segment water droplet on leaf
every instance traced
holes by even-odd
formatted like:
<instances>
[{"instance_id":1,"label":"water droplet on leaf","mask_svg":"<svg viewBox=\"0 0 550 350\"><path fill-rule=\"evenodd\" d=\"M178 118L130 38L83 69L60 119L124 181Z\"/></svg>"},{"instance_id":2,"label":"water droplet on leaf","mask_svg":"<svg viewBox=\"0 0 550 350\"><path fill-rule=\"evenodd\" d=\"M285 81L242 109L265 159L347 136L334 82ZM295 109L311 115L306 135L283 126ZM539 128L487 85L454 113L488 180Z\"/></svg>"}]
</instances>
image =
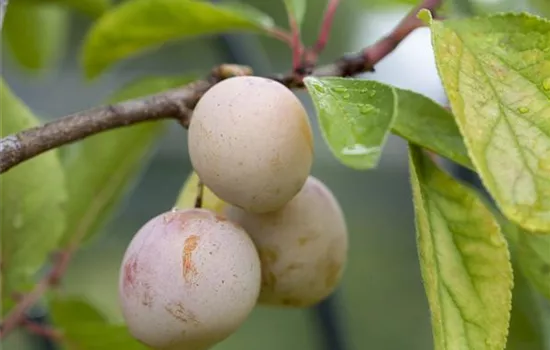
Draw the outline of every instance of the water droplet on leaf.
<instances>
[{"instance_id":1,"label":"water droplet on leaf","mask_svg":"<svg viewBox=\"0 0 550 350\"><path fill-rule=\"evenodd\" d=\"M348 146L342 149L341 153L344 155L358 155L362 156L367 155L372 153L376 153L380 152L380 147L368 147L364 145L360 144L356 144L354 145Z\"/></svg>"},{"instance_id":2,"label":"water droplet on leaf","mask_svg":"<svg viewBox=\"0 0 550 350\"><path fill-rule=\"evenodd\" d=\"M333 88L334 91L338 93L342 93L346 92L347 89L345 87L337 86Z\"/></svg>"},{"instance_id":3,"label":"water droplet on leaf","mask_svg":"<svg viewBox=\"0 0 550 350\"><path fill-rule=\"evenodd\" d=\"M543 89L547 91L550 91L550 77L548 77L544 79L542 83Z\"/></svg>"},{"instance_id":4,"label":"water droplet on leaf","mask_svg":"<svg viewBox=\"0 0 550 350\"><path fill-rule=\"evenodd\" d=\"M529 112L529 108L527 107L522 106L524 107L519 107L518 110L519 113L524 114Z\"/></svg>"}]
</instances>

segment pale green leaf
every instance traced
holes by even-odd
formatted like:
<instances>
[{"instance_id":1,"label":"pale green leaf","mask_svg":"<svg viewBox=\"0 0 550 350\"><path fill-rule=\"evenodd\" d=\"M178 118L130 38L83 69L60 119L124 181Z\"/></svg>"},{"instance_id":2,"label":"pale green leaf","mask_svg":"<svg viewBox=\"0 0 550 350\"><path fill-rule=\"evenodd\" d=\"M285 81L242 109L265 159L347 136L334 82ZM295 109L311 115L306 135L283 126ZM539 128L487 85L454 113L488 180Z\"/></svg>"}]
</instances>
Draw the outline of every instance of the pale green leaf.
<instances>
[{"instance_id":1,"label":"pale green leaf","mask_svg":"<svg viewBox=\"0 0 550 350\"><path fill-rule=\"evenodd\" d=\"M262 32L273 26L272 20L257 10L243 4L231 4L216 5L205 1L183 0L135 0L124 2L111 10L99 19L90 30L85 41L82 54L82 60L87 77L92 78L103 72L107 68L116 62L159 47L169 41L178 40L196 36L207 35L232 31L251 31Z\"/></svg>"},{"instance_id":2,"label":"pale green leaf","mask_svg":"<svg viewBox=\"0 0 550 350\"><path fill-rule=\"evenodd\" d=\"M472 169L473 167L470 160L460 132L452 115L441 106L432 100L420 94L411 91L396 88L398 99L398 114L393 124L392 132L404 138L413 143L421 146L445 157L459 164Z\"/></svg>"},{"instance_id":3,"label":"pale green leaf","mask_svg":"<svg viewBox=\"0 0 550 350\"><path fill-rule=\"evenodd\" d=\"M0 175L0 204L1 254L3 313L8 311L8 301L14 292L29 288L32 278L46 261L49 255L55 248L65 228L65 216L63 207L66 201L65 178L57 151L51 151L24 162ZM2 137L40 124L38 120L22 101L15 95L4 81L0 78L0 132Z\"/></svg>"},{"instance_id":4,"label":"pale green leaf","mask_svg":"<svg viewBox=\"0 0 550 350\"><path fill-rule=\"evenodd\" d=\"M513 277L508 247L497 222L490 211L479 198L475 191L458 182L441 170L416 146L410 144L410 168L416 219L417 240L422 276L430 308L435 349L452 350L456 349L501 350L505 347L510 317Z\"/></svg>"},{"instance_id":5,"label":"pale green leaf","mask_svg":"<svg viewBox=\"0 0 550 350\"><path fill-rule=\"evenodd\" d=\"M64 7L75 10L92 17L97 17L104 13L112 4L112 0L48 0L48 4L58 4ZM43 4L46 2L43 0L17 0L10 2L10 12L11 10L11 6L13 2L22 3Z\"/></svg>"},{"instance_id":6,"label":"pale green leaf","mask_svg":"<svg viewBox=\"0 0 550 350\"><path fill-rule=\"evenodd\" d=\"M491 16L457 20L431 21L432 37L437 66L458 125L464 138L470 157L486 187L503 213L514 222L531 231L550 231L550 22L528 14L500 14Z\"/></svg>"},{"instance_id":7,"label":"pale green leaf","mask_svg":"<svg viewBox=\"0 0 550 350\"><path fill-rule=\"evenodd\" d=\"M291 14L292 18L296 21L297 25L300 26L306 13L307 1L308 0L284 0L285 6L288 13Z\"/></svg>"},{"instance_id":8,"label":"pale green leaf","mask_svg":"<svg viewBox=\"0 0 550 350\"><path fill-rule=\"evenodd\" d=\"M550 300L550 235L537 234L533 234L522 229L518 229L515 244L515 252L518 263L525 276L540 293Z\"/></svg>"},{"instance_id":9,"label":"pale green leaf","mask_svg":"<svg viewBox=\"0 0 550 350\"><path fill-rule=\"evenodd\" d=\"M142 171L147 160L151 154L154 146L164 129L164 124L160 122L140 124L113 130L92 136L74 146L74 151L70 152L69 156L65 163L70 201L67 207L67 216L68 226L64 239L64 243L68 242L73 236L88 237L98 232L127 193ZM183 77L151 77L138 80L128 85L114 96L111 102L155 93L165 89L174 88L188 83L191 79Z\"/></svg>"},{"instance_id":10,"label":"pale green leaf","mask_svg":"<svg viewBox=\"0 0 550 350\"><path fill-rule=\"evenodd\" d=\"M113 349L136 350L146 350L147 348L130 335L127 328L123 325L112 324L108 323L101 313L92 306L84 301L76 299L66 299L68 300L57 299L52 302L51 308L51 312L54 324L64 335L60 342L69 350L96 350Z\"/></svg>"},{"instance_id":11,"label":"pale green leaf","mask_svg":"<svg viewBox=\"0 0 550 350\"><path fill-rule=\"evenodd\" d=\"M2 31L3 36L13 56L21 66L30 70L38 70L46 68L56 64L65 52L66 45L70 26L67 10L58 6L47 4L43 4L23 3L14 1L10 3L9 10L6 14Z\"/></svg>"},{"instance_id":12,"label":"pale green leaf","mask_svg":"<svg viewBox=\"0 0 550 350\"><path fill-rule=\"evenodd\" d=\"M334 156L345 165L352 168L361 170L376 167L394 119L397 114L397 95L392 87L372 81L337 77L324 78L306 77L304 82L313 101L323 136Z\"/></svg>"}]
</instances>

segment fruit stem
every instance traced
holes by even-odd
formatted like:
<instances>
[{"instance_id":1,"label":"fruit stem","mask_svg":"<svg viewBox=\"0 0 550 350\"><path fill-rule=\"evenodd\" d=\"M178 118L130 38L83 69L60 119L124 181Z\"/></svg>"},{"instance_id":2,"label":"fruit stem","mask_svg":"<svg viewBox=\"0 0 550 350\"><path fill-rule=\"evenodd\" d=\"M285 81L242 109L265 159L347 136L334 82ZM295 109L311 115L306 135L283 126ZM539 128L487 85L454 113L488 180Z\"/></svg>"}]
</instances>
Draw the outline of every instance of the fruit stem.
<instances>
[{"instance_id":1,"label":"fruit stem","mask_svg":"<svg viewBox=\"0 0 550 350\"><path fill-rule=\"evenodd\" d=\"M202 208L203 196L204 190L204 186L203 182L199 179L197 187L197 194L194 207L197 208Z\"/></svg>"}]
</instances>

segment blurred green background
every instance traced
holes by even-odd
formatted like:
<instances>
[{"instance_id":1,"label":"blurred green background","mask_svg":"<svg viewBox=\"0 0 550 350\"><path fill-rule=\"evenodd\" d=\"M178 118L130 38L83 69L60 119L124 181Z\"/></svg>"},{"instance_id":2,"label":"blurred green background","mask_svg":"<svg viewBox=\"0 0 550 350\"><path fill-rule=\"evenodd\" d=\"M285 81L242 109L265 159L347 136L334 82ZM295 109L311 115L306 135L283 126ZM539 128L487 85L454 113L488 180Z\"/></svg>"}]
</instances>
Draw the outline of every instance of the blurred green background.
<instances>
[{"instance_id":1,"label":"blurred green background","mask_svg":"<svg viewBox=\"0 0 550 350\"><path fill-rule=\"evenodd\" d=\"M332 157L320 136L311 102L304 93L300 92L315 128L316 154L313 174L327 183L341 202L348 221L350 240L349 262L342 284L336 295L339 316L350 350L368 349L399 350L424 350L433 349L428 307L421 280L416 250L413 214L407 165L406 143L392 135L385 149L382 161L377 169L363 172L350 170L341 165ZM235 60L252 66L258 75L290 69L290 51L286 46L272 39L243 34L229 36L226 40L215 37L204 37L184 42L168 44L156 51L123 62L93 83L85 82L77 58L82 38L92 19L75 12L70 12L71 30L55 58L57 63L54 68L38 72L29 72L20 68L7 49L2 50L3 76L14 91L38 114L46 120L100 104L121 86L137 77L169 74L180 75L186 72L204 73L217 64ZM183 182L190 171L185 130L173 123L141 176L102 234L78 254L64 282L63 289L66 294L83 295L115 320L121 320L117 304L117 287L118 269L125 247L137 229L152 217L171 208ZM245 325L233 336L214 349L219 350L253 349L274 350L304 350L323 349L323 338L318 320L312 310L284 310L258 306ZM371 43L389 31L411 7L407 4L415 1L346 0L338 10L329 44L321 59L326 63L346 52L354 51ZM377 71L363 76L421 92L441 103L446 101L436 73L427 28L414 33L396 50L376 67ZM304 27L304 40L310 44L315 40L325 1L310 0ZM281 0L250 0L245 1L273 16L279 24L286 26L286 17ZM544 350L535 335L526 330L510 343L509 349L528 350ZM5 345L6 349L39 349L39 339L16 332ZM523 1L476 1L477 10L527 9Z\"/></svg>"}]
</instances>

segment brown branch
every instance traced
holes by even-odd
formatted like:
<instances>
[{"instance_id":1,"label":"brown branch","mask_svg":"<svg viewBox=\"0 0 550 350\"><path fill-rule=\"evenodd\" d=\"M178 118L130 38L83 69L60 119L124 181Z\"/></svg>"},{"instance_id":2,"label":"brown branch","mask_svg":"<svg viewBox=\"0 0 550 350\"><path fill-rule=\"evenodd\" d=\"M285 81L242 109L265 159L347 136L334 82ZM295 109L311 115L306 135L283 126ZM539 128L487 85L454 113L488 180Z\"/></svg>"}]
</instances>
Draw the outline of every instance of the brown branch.
<instances>
[{"instance_id":1,"label":"brown branch","mask_svg":"<svg viewBox=\"0 0 550 350\"><path fill-rule=\"evenodd\" d=\"M0 139L0 174L16 165L42 153L104 131L142 122L164 119L177 119L185 127L189 123L191 112L203 93L220 80L238 74L252 74L246 66L222 65L214 70L208 79L197 81L187 86L142 98L111 105L99 107L63 117L49 123L13 134ZM332 64L316 68L309 74L316 76L336 76L347 77L374 70L373 66L390 53L414 30L423 24L416 16L419 9L424 8L434 11L443 0L425 0L400 22L392 32L364 50L341 58ZM290 88L303 88L303 80L291 72L284 75L278 75L269 77L282 83Z\"/></svg>"},{"instance_id":2,"label":"brown branch","mask_svg":"<svg viewBox=\"0 0 550 350\"><path fill-rule=\"evenodd\" d=\"M27 330L32 333L36 335L56 341L60 341L63 337L62 333L55 329L51 327L44 325L39 324L25 318L22 323Z\"/></svg>"}]
</instances>

